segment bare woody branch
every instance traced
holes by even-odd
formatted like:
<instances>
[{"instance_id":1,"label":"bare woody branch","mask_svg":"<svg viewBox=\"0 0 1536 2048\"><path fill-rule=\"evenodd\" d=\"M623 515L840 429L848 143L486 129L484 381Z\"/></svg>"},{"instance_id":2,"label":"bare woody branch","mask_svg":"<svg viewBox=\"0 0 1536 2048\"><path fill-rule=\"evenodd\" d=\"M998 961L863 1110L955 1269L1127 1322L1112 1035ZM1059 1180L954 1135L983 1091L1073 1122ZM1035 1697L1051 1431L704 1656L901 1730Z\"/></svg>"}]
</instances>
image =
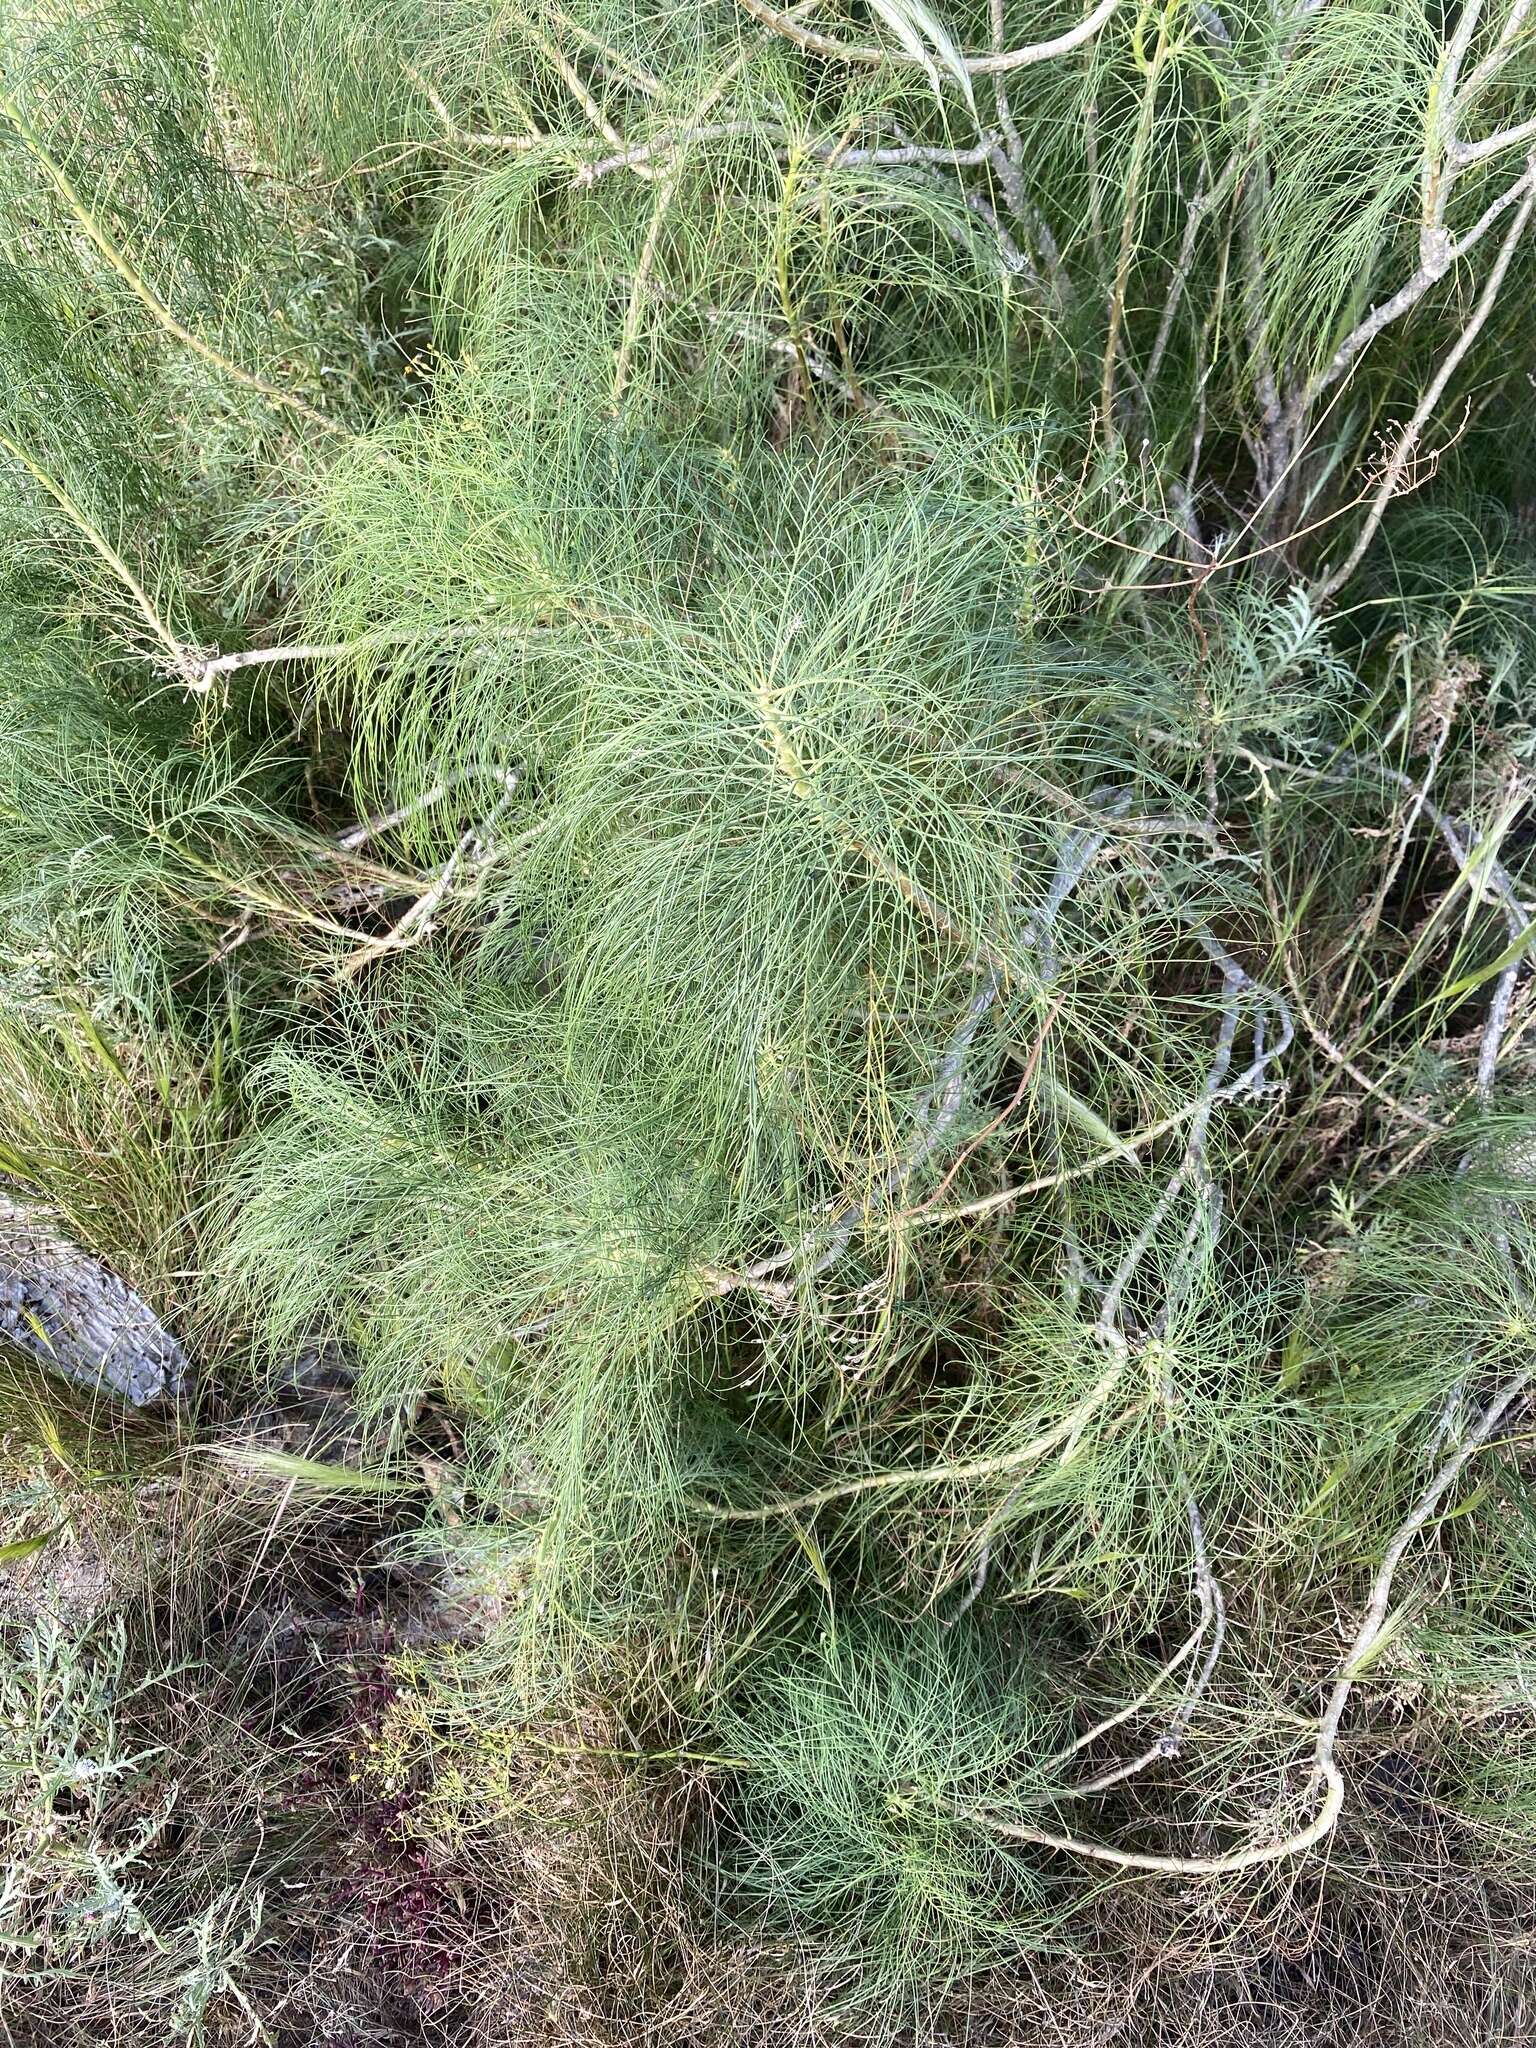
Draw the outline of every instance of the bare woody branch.
<instances>
[{"instance_id":1,"label":"bare woody branch","mask_svg":"<svg viewBox=\"0 0 1536 2048\"><path fill-rule=\"evenodd\" d=\"M1536 207L1536 170L1529 170L1520 187L1523 197L1472 313L1430 381L1391 452L1359 533L1337 566L1324 575L1311 594L1319 604L1334 596L1353 574L1373 542L1389 503L1397 494L1423 434L1457 368L1468 353L1491 314L1516 251Z\"/></svg>"},{"instance_id":2,"label":"bare woody branch","mask_svg":"<svg viewBox=\"0 0 1536 2048\"><path fill-rule=\"evenodd\" d=\"M852 44L808 28L759 0L738 0L744 11L775 33L819 55L867 65L924 68L922 57L887 47ZM1099 0L1090 14L1072 29L1038 43L1001 52L961 57L960 63L967 76L1000 76L1065 54L1091 41L1113 14L1120 0Z\"/></svg>"},{"instance_id":3,"label":"bare woody branch","mask_svg":"<svg viewBox=\"0 0 1536 2048\"><path fill-rule=\"evenodd\" d=\"M1344 1713L1356 1684L1380 1643L1387 1619L1394 1576L1405 1554L1470 1461L1493 1434L1525 1390L1531 1375L1524 1370L1503 1386L1456 1452L1441 1466L1395 1534L1379 1567L1349 1650L1319 1722L1308 1789L1322 1786L1323 1798L1313 1818L1298 1830L1270 1840L1212 1856L1167 1855L1128 1849L1070 1833L1042 1829L973 1808L954 1808L954 1815L1002 1838L1025 1842L1117 1868L1186 1876L1232 1874L1290 1859L1319 1844L1334 1830L1345 1806L1346 1782L1335 1755Z\"/></svg>"}]
</instances>

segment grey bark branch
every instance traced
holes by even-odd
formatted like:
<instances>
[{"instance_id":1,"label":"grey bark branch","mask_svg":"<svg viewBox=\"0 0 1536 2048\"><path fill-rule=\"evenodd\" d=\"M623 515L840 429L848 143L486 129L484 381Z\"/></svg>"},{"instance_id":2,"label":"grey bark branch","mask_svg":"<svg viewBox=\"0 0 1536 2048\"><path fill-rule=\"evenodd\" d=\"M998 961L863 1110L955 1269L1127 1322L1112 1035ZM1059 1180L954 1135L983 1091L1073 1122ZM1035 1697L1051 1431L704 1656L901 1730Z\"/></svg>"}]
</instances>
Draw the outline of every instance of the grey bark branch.
<instances>
[{"instance_id":1,"label":"grey bark branch","mask_svg":"<svg viewBox=\"0 0 1536 2048\"><path fill-rule=\"evenodd\" d=\"M177 1398L183 1390L188 1364L181 1346L146 1301L97 1258L70 1242L42 1212L0 1194L0 1338L77 1385L114 1394L139 1407Z\"/></svg>"},{"instance_id":2,"label":"grey bark branch","mask_svg":"<svg viewBox=\"0 0 1536 2048\"><path fill-rule=\"evenodd\" d=\"M780 13L760 0L737 0L745 12L776 33L818 54L866 65L927 68L924 58L894 48L850 44L801 26L787 13ZM993 54L960 57L960 66L968 76L997 76L1065 54L1091 40L1114 12L1119 0L1099 0L1093 11L1073 28L1043 42Z\"/></svg>"},{"instance_id":3,"label":"grey bark branch","mask_svg":"<svg viewBox=\"0 0 1536 2048\"><path fill-rule=\"evenodd\" d=\"M1358 536L1342 562L1323 577L1311 595L1320 604L1336 594L1358 567L1372 543L1387 508L1417 450L1425 428L1455 372L1492 312L1516 249L1529 224L1536 201L1536 173L1529 169L1519 188L1525 193L1473 312L1439 366L1395 445Z\"/></svg>"}]
</instances>

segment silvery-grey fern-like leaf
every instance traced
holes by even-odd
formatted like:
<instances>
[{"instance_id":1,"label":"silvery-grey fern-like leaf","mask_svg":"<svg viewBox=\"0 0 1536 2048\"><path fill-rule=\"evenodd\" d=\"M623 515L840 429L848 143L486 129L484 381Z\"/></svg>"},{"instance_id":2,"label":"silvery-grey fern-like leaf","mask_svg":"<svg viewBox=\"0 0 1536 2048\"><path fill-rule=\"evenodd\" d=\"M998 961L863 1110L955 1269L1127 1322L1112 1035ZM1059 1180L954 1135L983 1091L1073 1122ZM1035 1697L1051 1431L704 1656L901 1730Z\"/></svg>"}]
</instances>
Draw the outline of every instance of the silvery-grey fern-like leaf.
<instances>
[{"instance_id":1,"label":"silvery-grey fern-like leaf","mask_svg":"<svg viewBox=\"0 0 1536 2048\"><path fill-rule=\"evenodd\" d=\"M968 105L974 110L974 94L969 74L952 37L922 0L870 0L873 11L889 28L907 54L922 63L938 94L940 68L957 82Z\"/></svg>"}]
</instances>

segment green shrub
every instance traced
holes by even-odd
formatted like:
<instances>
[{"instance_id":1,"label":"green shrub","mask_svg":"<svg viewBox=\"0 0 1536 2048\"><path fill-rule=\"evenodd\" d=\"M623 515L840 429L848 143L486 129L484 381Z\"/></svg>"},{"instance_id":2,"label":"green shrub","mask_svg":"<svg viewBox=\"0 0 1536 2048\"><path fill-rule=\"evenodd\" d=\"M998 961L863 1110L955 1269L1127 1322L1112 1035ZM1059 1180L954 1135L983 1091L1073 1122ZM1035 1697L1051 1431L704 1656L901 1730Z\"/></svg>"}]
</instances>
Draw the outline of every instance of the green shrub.
<instances>
[{"instance_id":1,"label":"green shrub","mask_svg":"<svg viewBox=\"0 0 1536 2048\"><path fill-rule=\"evenodd\" d=\"M204 1366L201 1408L170 1427L270 1491L270 1522L386 1501L450 1583L491 1559L496 1613L411 1664L446 1783L498 1732L599 1725L635 1782L669 1964L633 1969L634 1917L589 1942L551 2037L837 2039L951 2034L1039 1993L1059 2034L1090 1956L1160 2030L1159 1988L1392 1942L1371 1829L1415 1855L1409 1781L1448 1812L1447 1895L1442 1975L1529 1896L1525 1831L1529 1703L1510 1680L1536 1621L1522 1555L1530 1333L1531 382L1536 48L1524 0L999 4L484 6L477 0L14 5L0 26L0 1079L0 1178L154 1298ZM187 1981L281 2040L281 1964L247 1909L209 1886ZM496 1998L423 1990L421 1957L490 1952L461 1928L517 1918L433 1867L407 2004L495 2040ZM10 1643L7 1680L98 1720L122 1659L108 1626ZM91 1971L74 1865L25 1929L66 1981ZM1403 1976L1402 2039L1446 2025L1429 1963ZM1492 2039L1519 1974L1506 1957L1468 2006ZM98 1850L133 1926L133 1835ZM211 1543L193 1518L176 1557L201 1572Z\"/></svg>"}]
</instances>

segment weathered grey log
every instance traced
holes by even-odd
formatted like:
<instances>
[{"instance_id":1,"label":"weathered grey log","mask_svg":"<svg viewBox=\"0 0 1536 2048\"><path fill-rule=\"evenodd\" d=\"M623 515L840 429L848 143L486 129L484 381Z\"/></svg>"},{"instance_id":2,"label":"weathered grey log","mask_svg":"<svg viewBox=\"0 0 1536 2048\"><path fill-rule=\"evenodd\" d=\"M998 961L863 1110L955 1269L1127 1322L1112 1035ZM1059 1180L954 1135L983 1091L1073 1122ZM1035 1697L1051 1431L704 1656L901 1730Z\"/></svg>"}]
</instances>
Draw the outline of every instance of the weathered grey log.
<instances>
[{"instance_id":1,"label":"weathered grey log","mask_svg":"<svg viewBox=\"0 0 1536 2048\"><path fill-rule=\"evenodd\" d=\"M114 1393L139 1408L181 1396L188 1365L182 1347L141 1297L102 1262L64 1238L44 1214L0 1194L0 1338L77 1384Z\"/></svg>"}]
</instances>

